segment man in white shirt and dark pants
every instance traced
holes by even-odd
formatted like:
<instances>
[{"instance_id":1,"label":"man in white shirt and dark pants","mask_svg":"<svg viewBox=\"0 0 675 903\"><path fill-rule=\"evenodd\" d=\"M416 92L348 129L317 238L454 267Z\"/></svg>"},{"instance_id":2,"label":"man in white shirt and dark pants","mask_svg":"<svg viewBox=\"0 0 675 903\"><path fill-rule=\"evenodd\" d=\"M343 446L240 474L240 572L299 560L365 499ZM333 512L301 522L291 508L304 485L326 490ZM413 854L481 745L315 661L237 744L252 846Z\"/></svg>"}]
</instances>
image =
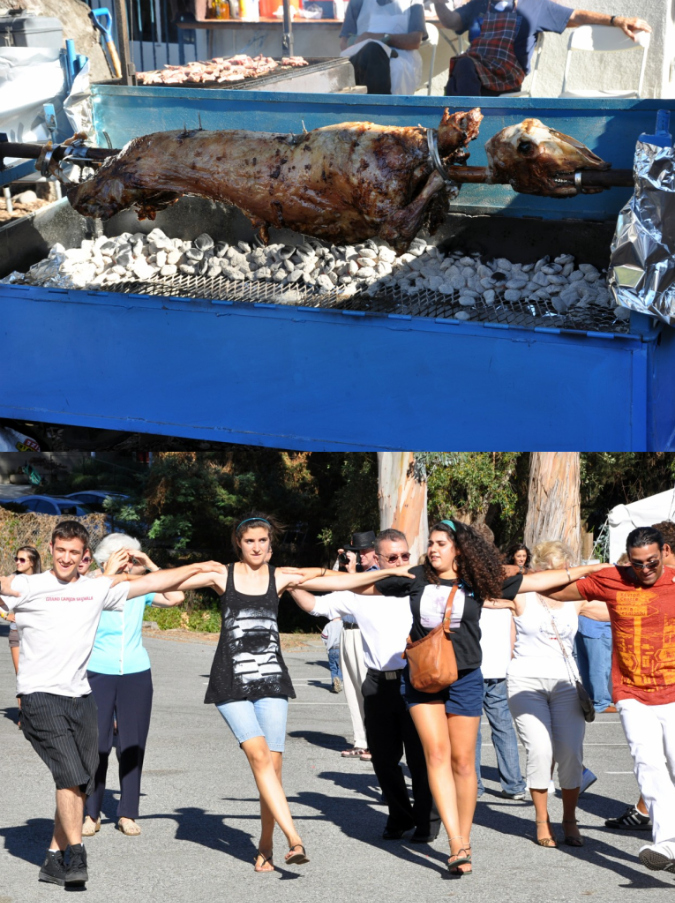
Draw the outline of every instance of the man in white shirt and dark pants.
<instances>
[{"instance_id":1,"label":"man in white shirt and dark pants","mask_svg":"<svg viewBox=\"0 0 675 903\"><path fill-rule=\"evenodd\" d=\"M88 878L86 853L82 844L83 807L86 796L91 792L98 763L98 734L96 705L87 680L86 671L102 609L122 611L127 598L176 589L181 582L203 568L202 564L155 572L128 583L129 576L94 579L78 574L78 566L89 543L88 531L78 521L62 521L53 531L50 547L53 563L51 569L38 575L0 577L0 606L15 612L21 650L16 690L22 701L22 724L24 735L51 771L56 787L56 810L53 838L39 877L40 881L71 887L83 887Z\"/></svg>"},{"instance_id":2,"label":"man in white shirt and dark pants","mask_svg":"<svg viewBox=\"0 0 675 903\"><path fill-rule=\"evenodd\" d=\"M440 825L440 819L432 800L421 743L401 693L401 674L406 662L402 656L412 623L412 617L408 598L361 596L348 591L335 592L316 598L306 590L296 589L291 592L298 605L313 615L328 617L352 615L360 628L367 671L363 686L366 734L374 768L389 812L383 838L390 840L400 839L408 830L415 829L410 842L426 843L436 838ZM381 532L376 538L375 549L380 569L390 569L407 563L410 558L406 536L399 531L391 529ZM411 803L400 762L404 751L412 780L414 802Z\"/></svg>"}]
</instances>

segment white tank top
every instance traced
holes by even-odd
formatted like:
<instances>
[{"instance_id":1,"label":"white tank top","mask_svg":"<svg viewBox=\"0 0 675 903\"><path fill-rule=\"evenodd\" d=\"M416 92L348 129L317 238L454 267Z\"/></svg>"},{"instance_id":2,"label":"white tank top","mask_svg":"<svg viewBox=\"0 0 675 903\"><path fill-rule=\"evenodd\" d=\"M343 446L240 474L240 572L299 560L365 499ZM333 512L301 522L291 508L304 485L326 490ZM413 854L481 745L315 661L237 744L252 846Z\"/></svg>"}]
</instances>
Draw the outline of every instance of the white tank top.
<instances>
[{"instance_id":1,"label":"white tank top","mask_svg":"<svg viewBox=\"0 0 675 903\"><path fill-rule=\"evenodd\" d=\"M516 627L516 640L513 655L508 671L508 676L537 677L570 680L570 673L564 659L558 639L551 623L552 616L568 656L572 659L574 641L578 628L578 616L574 604L566 603L559 608L553 608L550 603L548 611L542 603L537 593L531 592L525 594L525 605L522 615L513 617ZM576 678L576 669L573 660L571 664L573 674Z\"/></svg>"}]
</instances>

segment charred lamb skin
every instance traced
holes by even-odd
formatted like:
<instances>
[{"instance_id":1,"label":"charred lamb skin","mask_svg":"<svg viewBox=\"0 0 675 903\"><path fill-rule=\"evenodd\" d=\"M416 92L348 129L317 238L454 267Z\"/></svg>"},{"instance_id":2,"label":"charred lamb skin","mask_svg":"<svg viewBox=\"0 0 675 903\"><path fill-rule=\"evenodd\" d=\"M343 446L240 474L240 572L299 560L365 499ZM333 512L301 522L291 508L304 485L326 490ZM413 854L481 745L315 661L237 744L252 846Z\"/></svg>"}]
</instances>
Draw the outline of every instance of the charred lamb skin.
<instances>
[{"instance_id":1,"label":"charred lamb skin","mask_svg":"<svg viewBox=\"0 0 675 903\"><path fill-rule=\"evenodd\" d=\"M184 195L196 195L239 207L264 234L269 226L284 227L333 242L356 242L377 236L404 248L429 218L438 220L438 205L447 203L447 185L430 163L425 129L418 127L393 127L364 122L334 124L299 135L266 133L238 130L153 133L133 140L117 155L107 161L93 178L71 189L67 194L74 209L83 215L107 219L125 208L136 207L140 217L154 219L156 212ZM465 146L477 136L482 116L479 109L451 113L446 108L438 130L439 152L447 165L466 160Z\"/></svg>"}]
</instances>

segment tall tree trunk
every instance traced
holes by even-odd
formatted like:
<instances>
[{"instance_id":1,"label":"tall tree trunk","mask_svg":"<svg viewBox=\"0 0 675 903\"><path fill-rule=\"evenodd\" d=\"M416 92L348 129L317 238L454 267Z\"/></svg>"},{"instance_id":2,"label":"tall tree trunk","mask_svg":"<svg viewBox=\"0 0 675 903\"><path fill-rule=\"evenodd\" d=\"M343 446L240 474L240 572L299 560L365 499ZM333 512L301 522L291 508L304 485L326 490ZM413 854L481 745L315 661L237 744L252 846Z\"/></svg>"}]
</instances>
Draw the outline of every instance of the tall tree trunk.
<instances>
[{"instance_id":1,"label":"tall tree trunk","mask_svg":"<svg viewBox=\"0 0 675 903\"><path fill-rule=\"evenodd\" d=\"M396 528L407 536L411 554L411 560L414 565L426 551L428 536L427 505L427 483L417 481L413 475L414 454L409 451L399 453L378 453L378 496L380 515L380 529Z\"/></svg>"},{"instance_id":2,"label":"tall tree trunk","mask_svg":"<svg viewBox=\"0 0 675 903\"><path fill-rule=\"evenodd\" d=\"M580 503L580 453L544 453L531 453L528 495L528 506L524 542L530 548L540 542L550 540L560 540L572 548L574 564L580 560L581 548Z\"/></svg>"}]
</instances>

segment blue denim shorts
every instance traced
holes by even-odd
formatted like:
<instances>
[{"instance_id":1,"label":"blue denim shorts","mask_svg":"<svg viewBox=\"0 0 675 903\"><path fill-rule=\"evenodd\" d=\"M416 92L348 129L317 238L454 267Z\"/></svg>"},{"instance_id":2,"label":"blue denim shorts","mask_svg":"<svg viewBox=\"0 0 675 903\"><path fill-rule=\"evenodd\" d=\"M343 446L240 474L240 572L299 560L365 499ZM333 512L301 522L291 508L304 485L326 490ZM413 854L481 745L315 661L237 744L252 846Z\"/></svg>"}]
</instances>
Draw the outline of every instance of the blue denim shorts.
<instances>
[{"instance_id":1,"label":"blue denim shorts","mask_svg":"<svg viewBox=\"0 0 675 903\"><path fill-rule=\"evenodd\" d=\"M216 706L240 745L244 742L256 737L264 737L270 751L284 753L288 704L288 697L266 697L255 701L245 700L226 701Z\"/></svg>"},{"instance_id":2,"label":"blue denim shorts","mask_svg":"<svg viewBox=\"0 0 675 903\"><path fill-rule=\"evenodd\" d=\"M408 709L420 704L435 701L444 701L446 713L471 717L478 717L482 715L484 689L483 676L480 668L460 671L457 681L445 689L436 693L428 693L415 689L410 682L408 666L403 671L403 693Z\"/></svg>"}]
</instances>

